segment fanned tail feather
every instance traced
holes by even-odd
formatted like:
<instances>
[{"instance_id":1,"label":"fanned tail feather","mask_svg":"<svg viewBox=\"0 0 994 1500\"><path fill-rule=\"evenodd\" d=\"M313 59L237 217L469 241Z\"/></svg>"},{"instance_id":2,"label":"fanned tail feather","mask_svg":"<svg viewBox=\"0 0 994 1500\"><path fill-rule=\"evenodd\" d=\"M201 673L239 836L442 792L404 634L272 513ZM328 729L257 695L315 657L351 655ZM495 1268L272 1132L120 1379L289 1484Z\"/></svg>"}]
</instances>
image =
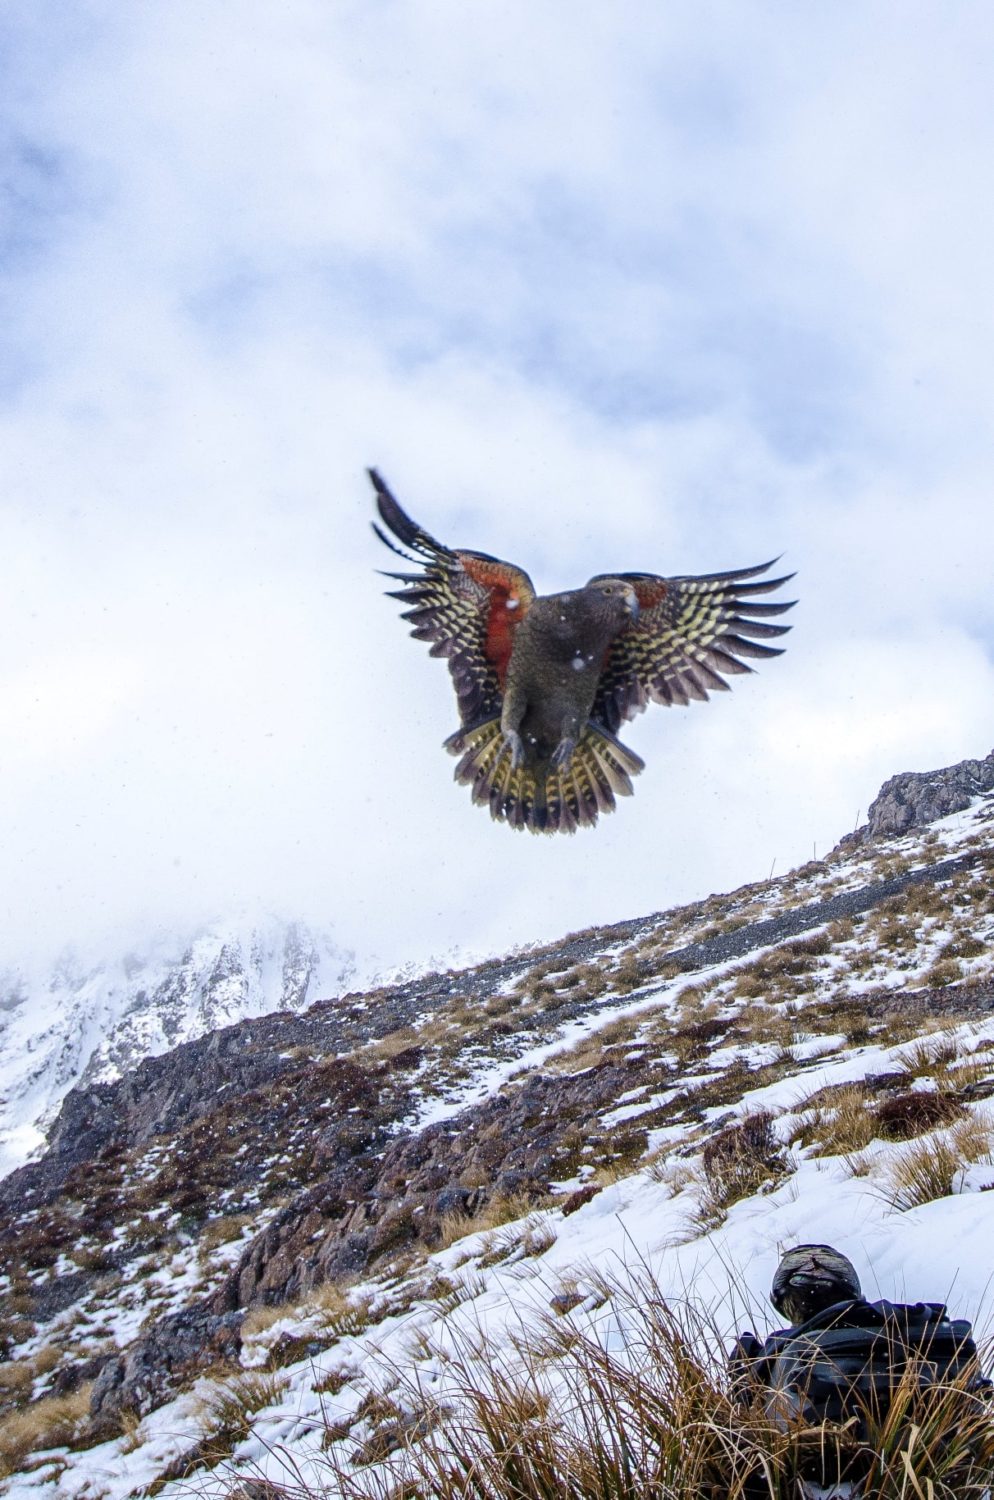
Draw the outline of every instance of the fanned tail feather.
<instances>
[{"instance_id":1,"label":"fanned tail feather","mask_svg":"<svg viewBox=\"0 0 994 1500\"><path fill-rule=\"evenodd\" d=\"M554 767L550 763L536 771L525 766L513 767L511 749L505 742L496 717L470 729L461 729L444 743L449 752L460 757L454 773L457 783L470 786L473 803L489 806L493 820L535 833L575 832L577 828L594 826L600 814L614 810L617 796L629 796L633 793L632 778L644 768L644 761L605 730L588 722L567 767Z\"/></svg>"}]
</instances>

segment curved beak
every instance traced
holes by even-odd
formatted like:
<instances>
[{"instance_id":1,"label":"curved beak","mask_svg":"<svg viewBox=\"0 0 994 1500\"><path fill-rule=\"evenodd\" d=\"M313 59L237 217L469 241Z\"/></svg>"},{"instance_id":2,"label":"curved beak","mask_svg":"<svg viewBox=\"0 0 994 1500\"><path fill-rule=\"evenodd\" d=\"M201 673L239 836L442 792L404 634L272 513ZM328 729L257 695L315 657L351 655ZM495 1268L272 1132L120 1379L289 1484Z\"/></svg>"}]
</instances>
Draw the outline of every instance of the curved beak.
<instances>
[{"instance_id":1,"label":"curved beak","mask_svg":"<svg viewBox=\"0 0 994 1500\"><path fill-rule=\"evenodd\" d=\"M637 622L639 617L640 609L638 598L634 587L628 584L624 591L625 602L630 616L633 623Z\"/></svg>"}]
</instances>

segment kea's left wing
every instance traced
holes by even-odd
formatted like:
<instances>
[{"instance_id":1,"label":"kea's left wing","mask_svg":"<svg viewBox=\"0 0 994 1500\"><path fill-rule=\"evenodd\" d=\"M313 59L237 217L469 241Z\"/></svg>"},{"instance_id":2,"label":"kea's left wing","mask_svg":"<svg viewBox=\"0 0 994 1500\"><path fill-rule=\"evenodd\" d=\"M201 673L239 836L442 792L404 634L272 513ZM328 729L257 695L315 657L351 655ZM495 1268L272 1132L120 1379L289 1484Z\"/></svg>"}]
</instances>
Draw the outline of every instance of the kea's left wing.
<instances>
[{"instance_id":1,"label":"kea's left wing","mask_svg":"<svg viewBox=\"0 0 994 1500\"><path fill-rule=\"evenodd\" d=\"M638 619L612 642L600 679L591 716L614 734L622 722L643 711L650 702L687 705L692 699L707 701L709 690L728 690L724 675L751 672L741 657L764 658L783 652L760 641L785 634L790 627L764 622L789 610L794 602L757 602L756 597L774 591L794 575L759 580L773 566L772 562L756 567L703 576L666 578L649 574L612 574L634 585L640 608Z\"/></svg>"}]
</instances>

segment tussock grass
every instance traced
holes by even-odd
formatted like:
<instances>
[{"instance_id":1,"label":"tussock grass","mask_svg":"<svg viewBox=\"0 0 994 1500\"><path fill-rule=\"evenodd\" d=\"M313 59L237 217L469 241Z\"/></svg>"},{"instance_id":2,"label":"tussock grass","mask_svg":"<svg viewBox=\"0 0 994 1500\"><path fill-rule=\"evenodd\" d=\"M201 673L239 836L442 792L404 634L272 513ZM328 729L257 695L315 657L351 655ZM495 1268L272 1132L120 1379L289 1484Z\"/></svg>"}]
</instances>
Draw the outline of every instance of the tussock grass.
<instances>
[{"instance_id":1,"label":"tussock grass","mask_svg":"<svg viewBox=\"0 0 994 1500\"><path fill-rule=\"evenodd\" d=\"M595 1327L551 1318L513 1360L497 1346L448 1363L444 1407L436 1406L433 1421L405 1434L391 1428L390 1468L352 1467L370 1462L376 1452L348 1453L348 1443L331 1444L326 1454L330 1481L322 1493L343 1500L715 1500L796 1500L798 1473L858 1472L865 1476L865 1494L878 1500L979 1500L986 1494L994 1452L994 1433L988 1409L954 1385L923 1395L908 1381L898 1387L884 1419L868 1414L869 1441L861 1448L844 1428L777 1423L758 1398L749 1403L731 1388L719 1337L707 1321L685 1308L678 1313L667 1306L646 1272L624 1287L611 1287L614 1314L625 1329L625 1350L607 1347ZM425 1399L415 1384L406 1406L414 1411Z\"/></svg>"},{"instance_id":2,"label":"tussock grass","mask_svg":"<svg viewBox=\"0 0 994 1500\"><path fill-rule=\"evenodd\" d=\"M907 1210L952 1194L966 1166L975 1162L992 1161L992 1123L981 1117L969 1116L944 1134L924 1138L891 1159L885 1167L882 1182L884 1194L895 1209Z\"/></svg>"},{"instance_id":3,"label":"tussock grass","mask_svg":"<svg viewBox=\"0 0 994 1500\"><path fill-rule=\"evenodd\" d=\"M983 1050L975 1054L967 1054L949 1067L944 1075L940 1075L936 1080L938 1088L943 1091L957 1092L973 1088L991 1079L994 1074L994 1059L989 1052Z\"/></svg>"},{"instance_id":4,"label":"tussock grass","mask_svg":"<svg viewBox=\"0 0 994 1500\"><path fill-rule=\"evenodd\" d=\"M946 1139L936 1138L922 1141L887 1164L883 1177L884 1194L893 1207L900 1210L907 1210L952 1194L963 1165L961 1158Z\"/></svg>"},{"instance_id":5,"label":"tussock grass","mask_svg":"<svg viewBox=\"0 0 994 1500\"><path fill-rule=\"evenodd\" d=\"M19 1471L31 1453L65 1445L71 1446L80 1433L88 1413L92 1382L66 1397L49 1397L36 1401L23 1410L11 1413L0 1420L0 1476L7 1476Z\"/></svg>"},{"instance_id":6,"label":"tussock grass","mask_svg":"<svg viewBox=\"0 0 994 1500\"><path fill-rule=\"evenodd\" d=\"M907 1073L910 1079L941 1075L961 1057L962 1043L958 1038L941 1032L933 1036L921 1038L895 1058L897 1070Z\"/></svg>"},{"instance_id":7,"label":"tussock grass","mask_svg":"<svg viewBox=\"0 0 994 1500\"><path fill-rule=\"evenodd\" d=\"M444 1249L461 1239L472 1234L495 1229L503 1225L525 1217L536 1208L535 1196L524 1193L497 1193L472 1217L456 1214L447 1215L441 1220L439 1245L435 1248Z\"/></svg>"},{"instance_id":8,"label":"tussock grass","mask_svg":"<svg viewBox=\"0 0 994 1500\"><path fill-rule=\"evenodd\" d=\"M300 1303L286 1303L265 1305L261 1304L251 1307L246 1314L241 1325L241 1335L243 1340L251 1338L265 1331L286 1316L301 1316L302 1308Z\"/></svg>"},{"instance_id":9,"label":"tussock grass","mask_svg":"<svg viewBox=\"0 0 994 1500\"><path fill-rule=\"evenodd\" d=\"M288 1376L271 1372L244 1369L198 1393L198 1413L204 1439L219 1458L229 1452L250 1433L254 1414L278 1402L288 1385Z\"/></svg>"},{"instance_id":10,"label":"tussock grass","mask_svg":"<svg viewBox=\"0 0 994 1500\"><path fill-rule=\"evenodd\" d=\"M956 983L963 978L963 971L960 963L956 958L938 958L924 975L924 983L928 986L934 988L943 988Z\"/></svg>"},{"instance_id":11,"label":"tussock grass","mask_svg":"<svg viewBox=\"0 0 994 1500\"><path fill-rule=\"evenodd\" d=\"M851 1084L824 1091L814 1097L816 1101L801 1117L793 1133L790 1145L813 1146L812 1154L816 1156L850 1156L864 1149L876 1136L877 1128L869 1092L861 1084Z\"/></svg>"},{"instance_id":12,"label":"tussock grass","mask_svg":"<svg viewBox=\"0 0 994 1500\"><path fill-rule=\"evenodd\" d=\"M322 1328L338 1337L357 1336L372 1322L372 1299L368 1296L354 1296L349 1289L332 1282L324 1282L308 1295L305 1310L314 1312Z\"/></svg>"},{"instance_id":13,"label":"tussock grass","mask_svg":"<svg viewBox=\"0 0 994 1500\"><path fill-rule=\"evenodd\" d=\"M325 1282L297 1301L275 1304L257 1305L249 1309L243 1321L241 1331L243 1339L249 1339L264 1332L283 1318L306 1319L318 1324L321 1330L336 1337L358 1336L372 1321L371 1300L368 1296L353 1296L349 1289L333 1282Z\"/></svg>"},{"instance_id":14,"label":"tussock grass","mask_svg":"<svg viewBox=\"0 0 994 1500\"><path fill-rule=\"evenodd\" d=\"M29 1360L15 1360L0 1363L0 1400L7 1402L20 1399L27 1399L32 1389L35 1372L33 1363Z\"/></svg>"},{"instance_id":15,"label":"tussock grass","mask_svg":"<svg viewBox=\"0 0 994 1500\"><path fill-rule=\"evenodd\" d=\"M552 1054L543 1065L544 1072L578 1073L605 1061L611 1048L632 1045L640 1020L629 1017L620 1017L596 1029L572 1046Z\"/></svg>"},{"instance_id":16,"label":"tussock grass","mask_svg":"<svg viewBox=\"0 0 994 1500\"><path fill-rule=\"evenodd\" d=\"M208 1219L201 1229L197 1241L197 1253L198 1263L203 1267L210 1259L212 1252L222 1245L229 1243L241 1236L244 1229L253 1223L252 1216L247 1214L237 1214Z\"/></svg>"},{"instance_id":17,"label":"tussock grass","mask_svg":"<svg viewBox=\"0 0 994 1500\"><path fill-rule=\"evenodd\" d=\"M435 1287L433 1298L443 1316L447 1316L463 1304L483 1294L487 1287L486 1278L478 1273L471 1273L454 1282L448 1278L440 1277L438 1281L446 1284L443 1288Z\"/></svg>"}]
</instances>

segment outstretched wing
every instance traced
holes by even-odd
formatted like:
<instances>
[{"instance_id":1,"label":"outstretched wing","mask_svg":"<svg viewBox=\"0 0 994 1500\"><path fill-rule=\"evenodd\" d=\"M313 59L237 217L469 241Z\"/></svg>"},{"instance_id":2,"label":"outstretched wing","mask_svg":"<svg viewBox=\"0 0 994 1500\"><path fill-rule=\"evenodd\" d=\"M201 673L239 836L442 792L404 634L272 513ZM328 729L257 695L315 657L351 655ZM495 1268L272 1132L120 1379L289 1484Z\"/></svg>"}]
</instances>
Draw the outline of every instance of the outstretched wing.
<instances>
[{"instance_id":1,"label":"outstretched wing","mask_svg":"<svg viewBox=\"0 0 994 1500\"><path fill-rule=\"evenodd\" d=\"M436 541L407 516L375 469L369 469L379 515L389 532L415 556L403 551L374 523L373 529L382 542L401 557L423 569L417 573L386 573L404 586L388 593L411 607L401 616L412 623L412 636L431 643L430 655L447 658L457 697L462 727L473 727L500 714L514 632L535 596L533 585L525 571L481 552L449 549Z\"/></svg>"},{"instance_id":2,"label":"outstretched wing","mask_svg":"<svg viewBox=\"0 0 994 1500\"><path fill-rule=\"evenodd\" d=\"M752 582L774 565L770 562L756 567L696 577L665 578L648 574L615 574L634 585L640 604L639 618L613 641L600 677L592 717L614 734L622 722L643 711L650 702L687 705L692 699L707 701L709 690L728 690L723 674L747 673L753 670L740 657L763 658L782 654L781 650L759 642L785 634L790 627L764 623L790 609L794 602L756 602L756 596L772 592L794 575Z\"/></svg>"}]
</instances>

